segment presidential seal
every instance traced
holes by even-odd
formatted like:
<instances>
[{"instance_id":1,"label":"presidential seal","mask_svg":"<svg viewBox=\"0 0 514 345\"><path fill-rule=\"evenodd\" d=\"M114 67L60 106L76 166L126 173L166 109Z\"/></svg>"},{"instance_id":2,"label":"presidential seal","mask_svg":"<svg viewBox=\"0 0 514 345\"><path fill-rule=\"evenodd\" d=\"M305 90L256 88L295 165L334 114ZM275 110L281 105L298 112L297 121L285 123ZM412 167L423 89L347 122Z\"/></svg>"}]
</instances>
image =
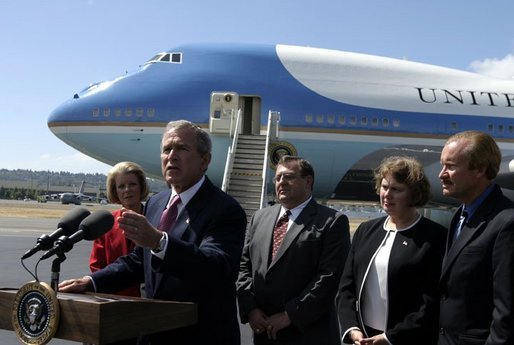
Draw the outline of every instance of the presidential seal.
<instances>
[{"instance_id":1,"label":"presidential seal","mask_svg":"<svg viewBox=\"0 0 514 345\"><path fill-rule=\"evenodd\" d=\"M282 156L286 155L293 156L297 156L297 151L295 147L291 143L283 141L279 141L281 142L270 143L269 157L271 162L271 168L276 170L276 166Z\"/></svg>"},{"instance_id":2,"label":"presidential seal","mask_svg":"<svg viewBox=\"0 0 514 345\"><path fill-rule=\"evenodd\" d=\"M12 313L12 325L15 333L22 343L28 345L33 344L42 345L48 343L56 333L59 321L59 306L56 294L48 284L41 282L32 281L22 286L15 295Z\"/></svg>"}]
</instances>

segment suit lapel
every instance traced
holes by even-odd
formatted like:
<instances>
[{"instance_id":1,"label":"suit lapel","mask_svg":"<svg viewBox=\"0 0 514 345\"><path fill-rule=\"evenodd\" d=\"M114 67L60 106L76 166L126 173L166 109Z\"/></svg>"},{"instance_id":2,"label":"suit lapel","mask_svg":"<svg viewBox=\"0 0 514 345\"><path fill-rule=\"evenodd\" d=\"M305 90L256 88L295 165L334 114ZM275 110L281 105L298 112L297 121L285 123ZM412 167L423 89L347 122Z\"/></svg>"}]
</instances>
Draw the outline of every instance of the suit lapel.
<instances>
[{"instance_id":1,"label":"suit lapel","mask_svg":"<svg viewBox=\"0 0 514 345\"><path fill-rule=\"evenodd\" d=\"M170 236L177 239L181 239L184 233L189 226L189 225L201 211L208 199L208 195L212 184L206 176L205 180L200 188L182 211L176 220L174 228L171 231ZM168 196L157 208L161 212L156 212L154 218L152 218L152 224L158 226L162 214L169 198L169 193ZM164 274L158 273L153 274L155 288L154 293L158 288ZM151 259L152 257L152 253L148 250Z\"/></svg>"},{"instance_id":2,"label":"suit lapel","mask_svg":"<svg viewBox=\"0 0 514 345\"><path fill-rule=\"evenodd\" d=\"M445 273L449 269L460 253L466 246L467 244L475 238L477 233L481 233L482 229L486 227L486 222L482 220L478 225L474 227L470 226L472 224L466 224L464 225L458 238L454 241L446 255L443 262L442 271L442 277ZM454 232L449 232L452 234Z\"/></svg>"},{"instance_id":3,"label":"suit lapel","mask_svg":"<svg viewBox=\"0 0 514 345\"><path fill-rule=\"evenodd\" d=\"M205 180L197 192L189 202L186 206L187 213L191 222L194 222L199 216L201 212L205 207L208 202L210 202L210 196L213 186L207 176L205 176Z\"/></svg>"},{"instance_id":4,"label":"suit lapel","mask_svg":"<svg viewBox=\"0 0 514 345\"><path fill-rule=\"evenodd\" d=\"M189 223L189 215L187 209L184 208L176 220L174 228L171 231L170 236L175 238L180 239L182 235L187 227ZM153 212L149 219L150 223L156 227L160 226L159 225L161 216L165 209L169 200L171 191L164 199L164 197L156 203L155 210L158 212Z\"/></svg>"},{"instance_id":5,"label":"suit lapel","mask_svg":"<svg viewBox=\"0 0 514 345\"><path fill-rule=\"evenodd\" d=\"M465 223L459 236L453 243L449 249L443 260L441 276L442 277L446 274L460 253L468 243L474 240L487 226L489 216L496 206L496 201L500 199L502 195L501 190L497 187L494 189L478 208L469 220ZM448 231L448 236L453 236L454 232L453 230L458 220L460 214L461 208L458 209L451 223L451 231ZM447 243L450 243L450 237L449 237Z\"/></svg>"},{"instance_id":6,"label":"suit lapel","mask_svg":"<svg viewBox=\"0 0 514 345\"><path fill-rule=\"evenodd\" d=\"M170 198L171 190L170 191L163 195L160 199L156 201L155 206L151 212L153 213L149 214L147 212L147 218L148 220L153 226L158 227L159 225L161 216L165 209L167 205L169 198Z\"/></svg>"},{"instance_id":7,"label":"suit lapel","mask_svg":"<svg viewBox=\"0 0 514 345\"><path fill-rule=\"evenodd\" d=\"M300 235L307 226L311 224L314 217L317 212L317 204L314 199L312 199L306 206L295 220L291 226L288 230L284 238L282 243L277 252L275 259L270 265L270 269L274 266L276 262L280 261L281 257L284 256L291 244L295 242L296 238Z\"/></svg>"},{"instance_id":8,"label":"suit lapel","mask_svg":"<svg viewBox=\"0 0 514 345\"><path fill-rule=\"evenodd\" d=\"M155 204L152 209L145 213L148 220L154 227L158 228L160 221L161 216L164 211L166 207L171 194L171 190L161 196L160 199L156 200ZM153 298L161 279L162 275L154 272L151 264L153 258L150 249L144 249L145 260L149 260L147 264L152 272L151 277L152 279L153 291L147 291Z\"/></svg>"},{"instance_id":9,"label":"suit lapel","mask_svg":"<svg viewBox=\"0 0 514 345\"><path fill-rule=\"evenodd\" d=\"M178 217L176 221L174 226L169 235L174 238L179 239L181 239L185 231L188 227L190 222L190 218L187 209L184 208Z\"/></svg>"},{"instance_id":10,"label":"suit lapel","mask_svg":"<svg viewBox=\"0 0 514 345\"><path fill-rule=\"evenodd\" d=\"M269 269L271 267L271 263L268 268L268 265L269 259L271 256L272 243L273 239L273 234L274 228L278 218L281 208L281 204L276 204L270 208L268 213L263 214L262 221L262 225L259 225L256 229L260 234L254 234L254 238L257 239L257 243L263 243L266 245L259 245L260 250L260 254L266 264L266 269Z\"/></svg>"},{"instance_id":11,"label":"suit lapel","mask_svg":"<svg viewBox=\"0 0 514 345\"><path fill-rule=\"evenodd\" d=\"M170 235L174 238L178 239L182 239L185 232L196 220L198 220L199 216L209 200L209 196L212 186L213 186L209 179L208 179L206 175L205 180L197 192L178 216L175 226L172 230ZM196 229L201 228L193 226L192 229Z\"/></svg>"}]
</instances>

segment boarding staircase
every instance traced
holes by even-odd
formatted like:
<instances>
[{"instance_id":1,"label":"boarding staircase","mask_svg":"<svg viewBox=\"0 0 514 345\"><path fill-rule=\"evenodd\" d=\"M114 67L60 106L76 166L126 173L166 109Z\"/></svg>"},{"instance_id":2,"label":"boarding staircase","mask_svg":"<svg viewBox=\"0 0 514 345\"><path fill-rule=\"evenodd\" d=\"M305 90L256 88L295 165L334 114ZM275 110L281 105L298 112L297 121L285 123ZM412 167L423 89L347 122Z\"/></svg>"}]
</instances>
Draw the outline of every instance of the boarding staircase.
<instances>
[{"instance_id":1,"label":"boarding staircase","mask_svg":"<svg viewBox=\"0 0 514 345\"><path fill-rule=\"evenodd\" d=\"M249 219L256 211L261 208L261 196L263 184L263 172L266 144L266 136L262 135L240 135L234 151L234 160L227 189L227 193L235 198L243 208Z\"/></svg>"},{"instance_id":2,"label":"boarding staircase","mask_svg":"<svg viewBox=\"0 0 514 345\"><path fill-rule=\"evenodd\" d=\"M268 148L271 141L276 139L278 124L279 112L269 112L268 129L266 135L245 135L239 134L241 125L239 112L231 133L233 137L232 145L228 150L227 158L223 180L222 189L238 201L245 211L249 220L257 210L267 205L267 184L269 171L268 166Z\"/></svg>"}]
</instances>

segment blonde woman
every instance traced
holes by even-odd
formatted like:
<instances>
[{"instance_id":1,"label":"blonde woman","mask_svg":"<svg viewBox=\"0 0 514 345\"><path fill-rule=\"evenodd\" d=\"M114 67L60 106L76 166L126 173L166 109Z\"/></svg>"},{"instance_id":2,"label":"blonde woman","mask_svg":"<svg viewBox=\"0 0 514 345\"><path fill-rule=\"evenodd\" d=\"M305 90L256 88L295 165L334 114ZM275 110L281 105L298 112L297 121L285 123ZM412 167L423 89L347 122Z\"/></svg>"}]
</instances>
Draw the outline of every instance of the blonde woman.
<instances>
[{"instance_id":1,"label":"blonde woman","mask_svg":"<svg viewBox=\"0 0 514 345\"><path fill-rule=\"evenodd\" d=\"M111 203L121 204L124 209L128 209L141 214L143 213L143 206L142 202L148 195L148 187L145 174L141 166L132 162L120 162L111 169L108 175L106 184L107 196ZM120 256L130 253L135 246L135 243L125 237L122 230L118 226L118 222L115 221L113 228L102 236L94 241L89 264L92 272L97 271L114 261ZM140 286L136 285L123 290L118 293L121 295L140 297ZM113 212L115 220L121 215L122 210L120 209Z\"/></svg>"}]
</instances>

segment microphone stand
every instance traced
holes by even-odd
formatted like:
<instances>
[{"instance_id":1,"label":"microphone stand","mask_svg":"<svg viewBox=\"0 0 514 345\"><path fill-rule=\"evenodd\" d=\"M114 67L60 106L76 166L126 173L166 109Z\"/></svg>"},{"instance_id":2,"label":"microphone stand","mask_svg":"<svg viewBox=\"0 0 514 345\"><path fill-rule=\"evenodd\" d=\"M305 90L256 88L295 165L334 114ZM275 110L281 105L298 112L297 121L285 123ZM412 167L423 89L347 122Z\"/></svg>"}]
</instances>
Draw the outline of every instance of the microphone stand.
<instances>
[{"instance_id":1,"label":"microphone stand","mask_svg":"<svg viewBox=\"0 0 514 345\"><path fill-rule=\"evenodd\" d=\"M66 260L66 256L62 253L57 253L57 257L53 260L52 264L51 283L51 287L55 292L57 295L59 282L60 268L60 264Z\"/></svg>"}]
</instances>

